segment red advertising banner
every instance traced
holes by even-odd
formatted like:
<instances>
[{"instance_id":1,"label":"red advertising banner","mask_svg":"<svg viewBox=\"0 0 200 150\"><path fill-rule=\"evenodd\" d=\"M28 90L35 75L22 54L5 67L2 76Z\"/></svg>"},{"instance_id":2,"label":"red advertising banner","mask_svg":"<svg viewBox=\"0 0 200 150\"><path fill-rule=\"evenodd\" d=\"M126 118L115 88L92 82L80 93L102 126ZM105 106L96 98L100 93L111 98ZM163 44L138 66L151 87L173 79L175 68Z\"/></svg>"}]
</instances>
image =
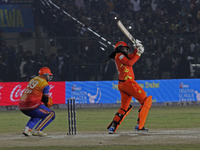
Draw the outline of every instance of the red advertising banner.
<instances>
[{"instance_id":1,"label":"red advertising banner","mask_svg":"<svg viewBox=\"0 0 200 150\"><path fill-rule=\"evenodd\" d=\"M20 97L22 96L22 94L26 87L28 83L29 82L0 82L0 106L5 106L18 105ZM54 105L55 104L65 104L65 82L49 82L50 88L50 96L52 97Z\"/></svg>"}]
</instances>

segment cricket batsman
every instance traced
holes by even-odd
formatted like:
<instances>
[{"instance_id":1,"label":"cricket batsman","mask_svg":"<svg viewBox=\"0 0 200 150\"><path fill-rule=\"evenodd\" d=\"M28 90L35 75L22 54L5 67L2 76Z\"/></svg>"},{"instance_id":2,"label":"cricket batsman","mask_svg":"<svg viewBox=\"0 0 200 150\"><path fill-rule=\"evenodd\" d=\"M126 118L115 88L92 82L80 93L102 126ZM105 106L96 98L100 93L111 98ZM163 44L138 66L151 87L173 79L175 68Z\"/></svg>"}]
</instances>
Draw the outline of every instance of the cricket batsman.
<instances>
[{"instance_id":1,"label":"cricket batsman","mask_svg":"<svg viewBox=\"0 0 200 150\"><path fill-rule=\"evenodd\" d=\"M47 127L55 118L55 112L49 109L50 106L51 108L53 103L51 97L49 97L49 93L50 87L48 83L48 81L52 80L53 75L48 67L42 67L39 71L39 76L37 76L31 79L28 84L21 97L19 103L19 109L26 115L30 117L30 119L26 125L22 133L26 136L32 136L30 135L37 136L46 136L47 134L43 132L43 129ZM32 132L30 131L34 128Z\"/></svg>"},{"instance_id":2,"label":"cricket batsman","mask_svg":"<svg viewBox=\"0 0 200 150\"><path fill-rule=\"evenodd\" d=\"M121 106L120 108L115 115L112 121L108 126L107 128L109 132L109 134L114 134L117 129L123 120L128 114L131 111L132 107L130 104L132 97L133 97L138 100L138 101L141 105L139 109L137 124L135 127L136 132L137 131L144 131L149 132L147 131L149 130L144 127L147 116L152 104L152 96L147 97L145 92L139 85L135 80L135 78L132 66L137 62L141 55L144 51L144 47L141 43L141 41L136 39L134 43L135 50L132 54L128 54L129 52L129 48L125 42L121 41L117 42L115 46L115 50L111 55L110 53L109 58L114 59L117 67L119 80L118 87L119 90L121 95Z\"/></svg>"}]
</instances>

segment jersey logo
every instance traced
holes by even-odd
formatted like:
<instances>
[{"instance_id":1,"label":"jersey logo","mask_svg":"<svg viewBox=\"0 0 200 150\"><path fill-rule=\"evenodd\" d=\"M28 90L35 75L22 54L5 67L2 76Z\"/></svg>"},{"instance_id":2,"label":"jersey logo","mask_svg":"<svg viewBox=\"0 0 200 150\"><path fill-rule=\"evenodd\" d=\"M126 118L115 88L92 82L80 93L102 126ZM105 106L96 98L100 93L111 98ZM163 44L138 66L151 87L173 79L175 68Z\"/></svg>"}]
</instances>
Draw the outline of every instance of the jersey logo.
<instances>
[{"instance_id":1,"label":"jersey logo","mask_svg":"<svg viewBox=\"0 0 200 150\"><path fill-rule=\"evenodd\" d=\"M124 58L124 55L120 55L119 58L120 60Z\"/></svg>"}]
</instances>

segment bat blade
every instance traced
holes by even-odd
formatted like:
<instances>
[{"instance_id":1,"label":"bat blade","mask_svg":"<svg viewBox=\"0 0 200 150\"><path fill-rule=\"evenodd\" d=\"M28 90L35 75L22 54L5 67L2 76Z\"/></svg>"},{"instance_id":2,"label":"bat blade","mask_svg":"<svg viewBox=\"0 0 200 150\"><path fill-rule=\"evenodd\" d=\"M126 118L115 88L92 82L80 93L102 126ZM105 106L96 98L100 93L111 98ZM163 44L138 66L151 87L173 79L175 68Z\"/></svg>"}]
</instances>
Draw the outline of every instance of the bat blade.
<instances>
[{"instance_id":1,"label":"bat blade","mask_svg":"<svg viewBox=\"0 0 200 150\"><path fill-rule=\"evenodd\" d=\"M135 40L135 39L130 33L124 26L120 20L118 20L117 24L120 29L128 39L132 41L134 44Z\"/></svg>"}]
</instances>

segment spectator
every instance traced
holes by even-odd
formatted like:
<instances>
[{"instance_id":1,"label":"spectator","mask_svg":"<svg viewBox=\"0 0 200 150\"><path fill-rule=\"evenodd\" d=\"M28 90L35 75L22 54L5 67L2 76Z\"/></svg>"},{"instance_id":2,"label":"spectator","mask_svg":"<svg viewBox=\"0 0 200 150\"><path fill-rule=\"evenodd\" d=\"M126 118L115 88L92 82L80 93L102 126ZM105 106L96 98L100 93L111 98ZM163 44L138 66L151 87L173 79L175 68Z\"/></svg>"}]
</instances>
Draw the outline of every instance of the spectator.
<instances>
[{"instance_id":1,"label":"spectator","mask_svg":"<svg viewBox=\"0 0 200 150\"><path fill-rule=\"evenodd\" d=\"M167 0L147 0L143 1L139 0L130 0L126 1L118 0L108 0L104 1L93 0L87 1L79 0L66 2L61 0L51 0L62 9L58 9L45 1L35 1L34 12L38 14L40 26L49 38L51 36L55 37L54 46L58 49L63 49L62 51L58 51L55 55L50 56L51 62L47 59L48 52L44 49L36 54L43 57L34 57L30 58L32 63L39 67L40 63L50 65L49 67L57 69L60 75L54 78L56 80L68 80L67 76L72 80L96 80L98 74L103 75L103 69L99 68L103 56L105 56L105 52L98 48L103 46L98 43L101 41L107 45L106 51L110 51L114 48L88 30L88 27L112 43L123 39L124 35L118 28L114 19L115 15L127 26L131 26L130 32L136 37L144 41L146 50L143 56L144 60L140 61L134 66L137 71L136 79L176 78L180 76L173 71L179 69L179 63L184 60L178 57L190 58L190 63L199 63L198 55L200 42L199 37L200 31L199 27L200 19L199 10L200 2L198 1L179 0L175 1ZM12 74L20 72L22 76L17 75L17 79L13 79L13 77L8 75L6 80L11 81L18 80L22 77L22 81L27 80L23 71L23 67L25 64L26 55L21 47L17 52L17 56L14 47L8 46L6 42L3 39L0 46L0 51L3 56L3 61L8 68L12 68ZM70 15L78 20L73 19L61 10L64 9ZM64 69L69 69L69 68L73 70L69 73ZM109 80L116 79L111 75L108 79ZM150 67L156 73L152 74ZM95 78L93 73L89 70L95 71ZM0 38L2 39L3 35L1 33ZM136 66L143 66L142 69ZM166 48L170 51L165 52ZM74 65L70 67L69 63ZM160 73L160 77L156 76ZM55 67L56 64L60 67ZM115 37L122 37L119 39ZM166 68L164 68L160 66L165 66ZM80 76L80 70L82 70L81 74ZM97 79L103 78L102 76Z\"/></svg>"},{"instance_id":2,"label":"spectator","mask_svg":"<svg viewBox=\"0 0 200 150\"><path fill-rule=\"evenodd\" d=\"M136 12L141 10L140 4L140 0L130 0L130 2L131 2L133 6L133 10Z\"/></svg>"},{"instance_id":3,"label":"spectator","mask_svg":"<svg viewBox=\"0 0 200 150\"><path fill-rule=\"evenodd\" d=\"M170 79L171 77L172 67L172 63L170 53L169 51L166 51L165 56L164 54L163 59L162 57L159 64L160 78L163 79Z\"/></svg>"},{"instance_id":4,"label":"spectator","mask_svg":"<svg viewBox=\"0 0 200 150\"><path fill-rule=\"evenodd\" d=\"M75 0L75 5L78 9L85 8L85 5L83 0Z\"/></svg>"},{"instance_id":5,"label":"spectator","mask_svg":"<svg viewBox=\"0 0 200 150\"><path fill-rule=\"evenodd\" d=\"M177 78L182 79L190 78L191 73L190 70L190 64L186 57L182 56L180 59L180 61L179 61L177 69L178 69L177 72L177 76L178 74Z\"/></svg>"},{"instance_id":6,"label":"spectator","mask_svg":"<svg viewBox=\"0 0 200 150\"><path fill-rule=\"evenodd\" d=\"M1 71L0 76L0 82L8 81L7 80L7 67L5 63L3 62L3 58L1 53L0 55L0 73Z\"/></svg>"}]
</instances>

